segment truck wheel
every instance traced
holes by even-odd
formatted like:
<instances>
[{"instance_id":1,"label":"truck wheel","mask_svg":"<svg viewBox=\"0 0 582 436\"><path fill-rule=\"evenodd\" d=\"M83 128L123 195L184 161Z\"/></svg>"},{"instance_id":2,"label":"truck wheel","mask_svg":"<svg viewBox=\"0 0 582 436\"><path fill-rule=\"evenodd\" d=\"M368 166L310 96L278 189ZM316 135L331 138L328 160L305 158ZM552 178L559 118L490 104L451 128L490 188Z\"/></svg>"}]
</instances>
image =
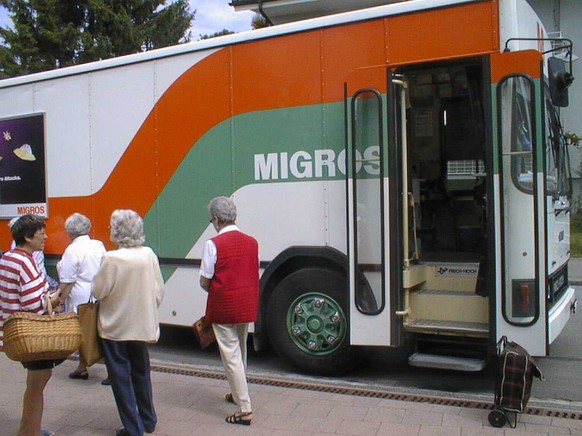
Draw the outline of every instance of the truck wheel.
<instances>
[{"instance_id":1,"label":"truck wheel","mask_svg":"<svg viewBox=\"0 0 582 436\"><path fill-rule=\"evenodd\" d=\"M349 328L347 312L348 291L346 281L342 275L330 270L318 268L307 268L295 272L283 279L276 287L270 299L267 310L267 326L271 344L279 355L294 366L304 372L323 375L336 375L352 368L358 363L361 353L357 353L349 344Z\"/></svg>"}]
</instances>

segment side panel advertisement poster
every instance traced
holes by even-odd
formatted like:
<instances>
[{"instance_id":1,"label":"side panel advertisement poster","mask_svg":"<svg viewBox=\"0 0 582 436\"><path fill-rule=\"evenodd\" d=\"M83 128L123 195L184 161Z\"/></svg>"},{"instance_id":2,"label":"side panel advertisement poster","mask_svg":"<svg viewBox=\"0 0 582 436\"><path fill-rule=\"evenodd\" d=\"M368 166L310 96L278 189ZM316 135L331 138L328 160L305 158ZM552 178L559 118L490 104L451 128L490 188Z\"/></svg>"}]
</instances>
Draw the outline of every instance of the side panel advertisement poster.
<instances>
[{"instance_id":1,"label":"side panel advertisement poster","mask_svg":"<svg viewBox=\"0 0 582 436\"><path fill-rule=\"evenodd\" d=\"M47 201L45 167L44 114L32 114L15 118L5 119L0 119L0 218L9 218L25 214L35 214L47 217Z\"/></svg>"}]
</instances>

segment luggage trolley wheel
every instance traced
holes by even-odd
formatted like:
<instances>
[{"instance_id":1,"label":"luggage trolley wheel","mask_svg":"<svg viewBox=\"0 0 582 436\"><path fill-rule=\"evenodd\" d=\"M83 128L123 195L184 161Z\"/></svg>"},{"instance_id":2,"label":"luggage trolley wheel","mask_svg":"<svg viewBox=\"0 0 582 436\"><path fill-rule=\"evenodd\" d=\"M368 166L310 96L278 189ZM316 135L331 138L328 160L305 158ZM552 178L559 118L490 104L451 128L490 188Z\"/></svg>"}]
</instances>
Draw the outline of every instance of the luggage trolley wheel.
<instances>
[{"instance_id":1,"label":"luggage trolley wheel","mask_svg":"<svg viewBox=\"0 0 582 436\"><path fill-rule=\"evenodd\" d=\"M488 420L490 424L494 427L499 428L503 427L507 422L507 418L506 414L502 411L497 409L492 411L491 411L488 416Z\"/></svg>"}]
</instances>

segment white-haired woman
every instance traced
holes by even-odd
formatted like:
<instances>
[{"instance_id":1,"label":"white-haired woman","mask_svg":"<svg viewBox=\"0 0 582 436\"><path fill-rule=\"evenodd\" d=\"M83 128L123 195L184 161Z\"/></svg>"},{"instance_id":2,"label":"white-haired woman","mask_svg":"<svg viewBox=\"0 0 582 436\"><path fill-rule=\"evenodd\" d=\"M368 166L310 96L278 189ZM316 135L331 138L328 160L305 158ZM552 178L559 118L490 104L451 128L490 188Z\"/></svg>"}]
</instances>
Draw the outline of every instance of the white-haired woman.
<instances>
[{"instance_id":1,"label":"white-haired woman","mask_svg":"<svg viewBox=\"0 0 582 436\"><path fill-rule=\"evenodd\" d=\"M65 220L65 228L71 241L57 265L57 270L59 275L61 296L65 304L65 310L76 312L79 304L87 303L91 295L91 283L101 264L102 259L106 251L103 242L90 238L88 234L91 228L91 220L80 213L74 213ZM88 372L85 365L80 360L78 367L68 376L73 379L88 379Z\"/></svg>"},{"instance_id":2,"label":"white-haired woman","mask_svg":"<svg viewBox=\"0 0 582 436\"><path fill-rule=\"evenodd\" d=\"M114 210L110 220L110 238L118 248L105 254L101 267L93 281L93 294L100 302L98 329L109 377L115 400L123 427L116 431L117 436L132 435L141 435L145 432L152 433L157 423L157 418L153 402L149 356L146 344L150 342L156 342L159 336L159 322L158 309L163 297L163 280L157 256L150 248L144 246L143 219L133 210Z\"/></svg>"},{"instance_id":3,"label":"white-haired woman","mask_svg":"<svg viewBox=\"0 0 582 436\"><path fill-rule=\"evenodd\" d=\"M251 425L253 416L246 375L247 348L246 347L249 325L257 319L259 296L259 263L258 242L252 237L240 231L236 225L237 209L232 199L223 196L212 199L208 206L210 220L218 234L204 244L200 274L200 285L208 294L205 316L206 321L212 324L231 392L225 395L225 400L238 405L239 411L226 417L226 422L233 424Z\"/></svg>"}]
</instances>

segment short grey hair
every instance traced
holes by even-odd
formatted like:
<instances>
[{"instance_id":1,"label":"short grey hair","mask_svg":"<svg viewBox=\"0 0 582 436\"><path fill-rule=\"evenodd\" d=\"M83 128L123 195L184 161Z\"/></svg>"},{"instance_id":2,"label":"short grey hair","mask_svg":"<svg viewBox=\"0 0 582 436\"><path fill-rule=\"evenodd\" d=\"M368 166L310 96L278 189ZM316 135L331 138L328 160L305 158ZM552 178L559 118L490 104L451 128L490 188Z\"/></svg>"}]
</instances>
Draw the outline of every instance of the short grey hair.
<instances>
[{"instance_id":1,"label":"short grey hair","mask_svg":"<svg viewBox=\"0 0 582 436\"><path fill-rule=\"evenodd\" d=\"M64 226L68 234L75 236L87 235L92 226L90 219L84 215L79 213L74 213L66 219Z\"/></svg>"},{"instance_id":2,"label":"short grey hair","mask_svg":"<svg viewBox=\"0 0 582 436\"><path fill-rule=\"evenodd\" d=\"M211 218L216 217L219 221L223 223L232 224L236 221L237 215L237 209L232 199L224 196L220 196L215 198L211 200L208 206L208 210Z\"/></svg>"},{"instance_id":3,"label":"short grey hair","mask_svg":"<svg viewBox=\"0 0 582 436\"><path fill-rule=\"evenodd\" d=\"M145 241L143 226L143 220L136 211L125 209L117 209L112 214L110 220L110 240L122 248L128 248L141 247Z\"/></svg>"}]
</instances>

